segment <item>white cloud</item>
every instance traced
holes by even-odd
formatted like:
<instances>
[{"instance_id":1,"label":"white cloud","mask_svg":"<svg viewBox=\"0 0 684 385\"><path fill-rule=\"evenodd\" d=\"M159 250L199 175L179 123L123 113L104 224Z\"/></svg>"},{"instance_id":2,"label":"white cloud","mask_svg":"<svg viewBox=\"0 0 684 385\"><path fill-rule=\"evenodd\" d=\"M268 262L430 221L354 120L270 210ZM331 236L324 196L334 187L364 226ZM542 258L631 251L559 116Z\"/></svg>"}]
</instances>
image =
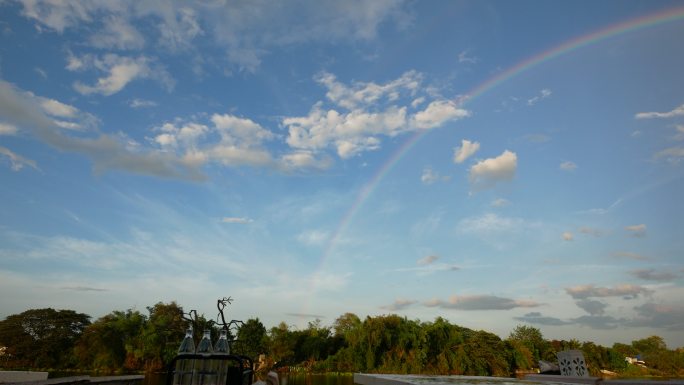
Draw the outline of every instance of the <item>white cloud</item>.
<instances>
[{"instance_id":1,"label":"white cloud","mask_svg":"<svg viewBox=\"0 0 684 385\"><path fill-rule=\"evenodd\" d=\"M412 126L422 129L429 129L437 127L449 121L460 119L471 116L469 111L458 107L454 102L445 100L438 100L430 103L425 110L417 112L413 117L412 122Z\"/></svg>"},{"instance_id":2,"label":"white cloud","mask_svg":"<svg viewBox=\"0 0 684 385\"><path fill-rule=\"evenodd\" d=\"M282 156L279 163L280 168L285 171L290 171L306 169L317 169L321 170L329 168L332 163L331 159L327 157L326 158L318 159L311 151L294 151L296 152L289 153Z\"/></svg>"},{"instance_id":3,"label":"white cloud","mask_svg":"<svg viewBox=\"0 0 684 385\"><path fill-rule=\"evenodd\" d=\"M534 105L540 101L547 98L551 96L552 92L548 89L542 89L539 95L534 97L530 99L528 99L527 104L531 106Z\"/></svg>"},{"instance_id":4,"label":"white cloud","mask_svg":"<svg viewBox=\"0 0 684 385\"><path fill-rule=\"evenodd\" d=\"M248 224L253 222L253 220L249 218L245 217L223 217L221 221L224 223L235 224Z\"/></svg>"},{"instance_id":5,"label":"white cloud","mask_svg":"<svg viewBox=\"0 0 684 385\"><path fill-rule=\"evenodd\" d=\"M569 232L563 232L562 236L563 240L567 241L571 241L575 238L574 237L573 233Z\"/></svg>"},{"instance_id":6,"label":"white cloud","mask_svg":"<svg viewBox=\"0 0 684 385\"><path fill-rule=\"evenodd\" d=\"M664 118L670 118L680 116L684 116L684 104L683 104L668 112L641 112L636 114L635 117L637 119Z\"/></svg>"},{"instance_id":7,"label":"white cloud","mask_svg":"<svg viewBox=\"0 0 684 385\"><path fill-rule=\"evenodd\" d=\"M193 9L185 6L178 9L174 12L166 12L164 15L164 20L159 26L160 37L159 41L162 46L173 51L189 49L192 45L192 41L198 36L204 35L204 32L200 25L197 12Z\"/></svg>"},{"instance_id":8,"label":"white cloud","mask_svg":"<svg viewBox=\"0 0 684 385\"><path fill-rule=\"evenodd\" d=\"M75 117L78 111L75 107L65 104L53 99L42 99L41 106L46 113L53 116L65 118L70 118Z\"/></svg>"},{"instance_id":9,"label":"white cloud","mask_svg":"<svg viewBox=\"0 0 684 385\"><path fill-rule=\"evenodd\" d=\"M104 49L117 49L121 50L134 49L142 49L145 44L145 40L142 34L130 24L127 20L120 16L110 16L104 20L102 29L90 36L89 41L93 47Z\"/></svg>"},{"instance_id":10,"label":"white cloud","mask_svg":"<svg viewBox=\"0 0 684 385\"><path fill-rule=\"evenodd\" d=\"M107 54L101 58L91 55L86 55L79 58L70 56L68 64L66 68L73 71L78 70L96 69L101 72L105 72L106 76L98 78L97 82L92 85L88 85L81 82L74 83L74 89L80 93L85 95L94 94L94 93L109 96L119 92L129 83L136 79L153 79L161 83L167 90L171 90L174 86L174 81L166 70L161 65L155 65L153 60L144 56L140 56L136 58L124 57L114 54Z\"/></svg>"},{"instance_id":11,"label":"white cloud","mask_svg":"<svg viewBox=\"0 0 684 385\"><path fill-rule=\"evenodd\" d=\"M561 170L568 171L574 171L577 167L577 166L574 162L568 161L564 161L566 162L562 162L559 167Z\"/></svg>"},{"instance_id":12,"label":"white cloud","mask_svg":"<svg viewBox=\"0 0 684 385\"><path fill-rule=\"evenodd\" d=\"M475 189L482 189L491 188L499 182L512 180L515 174L517 167L517 155L510 151L506 150L500 156L483 160L478 162L470 168L469 179Z\"/></svg>"},{"instance_id":13,"label":"white cloud","mask_svg":"<svg viewBox=\"0 0 684 385\"><path fill-rule=\"evenodd\" d=\"M11 169L14 171L20 171L24 166L28 166L33 168L39 170L35 161L23 157L19 155L4 147L0 146L0 155L4 156L9 160Z\"/></svg>"},{"instance_id":14,"label":"white cloud","mask_svg":"<svg viewBox=\"0 0 684 385\"><path fill-rule=\"evenodd\" d=\"M468 140L463 139L461 142L461 146L454 149L454 162L459 164L464 162L468 158L473 155L479 150L480 146L480 142L472 142Z\"/></svg>"},{"instance_id":15,"label":"white cloud","mask_svg":"<svg viewBox=\"0 0 684 385\"><path fill-rule=\"evenodd\" d=\"M274 138L274 134L253 121L252 120L238 117L228 114L213 114L211 119L220 135L223 143L233 144L248 147L259 145L263 142Z\"/></svg>"},{"instance_id":16,"label":"white cloud","mask_svg":"<svg viewBox=\"0 0 684 385\"><path fill-rule=\"evenodd\" d=\"M154 107L158 105L156 102L148 100L136 98L130 101L129 104L130 107L138 109L139 108L145 108Z\"/></svg>"},{"instance_id":17,"label":"white cloud","mask_svg":"<svg viewBox=\"0 0 684 385\"><path fill-rule=\"evenodd\" d=\"M605 234L603 230L590 227L586 226L583 226L578 229L579 232L583 234L588 235L595 237L601 237Z\"/></svg>"}]
</instances>

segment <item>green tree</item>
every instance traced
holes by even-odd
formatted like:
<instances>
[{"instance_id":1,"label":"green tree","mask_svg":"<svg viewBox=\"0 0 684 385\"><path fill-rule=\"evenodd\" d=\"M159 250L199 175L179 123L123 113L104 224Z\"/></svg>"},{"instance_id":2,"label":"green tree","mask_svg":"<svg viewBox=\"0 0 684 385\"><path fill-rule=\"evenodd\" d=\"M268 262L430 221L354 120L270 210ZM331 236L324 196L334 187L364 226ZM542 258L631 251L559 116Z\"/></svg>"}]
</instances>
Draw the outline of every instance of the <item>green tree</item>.
<instances>
[{"instance_id":1,"label":"green tree","mask_svg":"<svg viewBox=\"0 0 684 385\"><path fill-rule=\"evenodd\" d=\"M90 316L70 310L55 310L50 308L28 310L19 314L9 316L4 321L0 321L0 345L7 346L7 353L13 357L12 365L16 367L25 366L35 368L65 368L77 364L73 359L72 351L76 341L80 336L85 328L90 324Z\"/></svg>"},{"instance_id":2,"label":"green tree","mask_svg":"<svg viewBox=\"0 0 684 385\"><path fill-rule=\"evenodd\" d=\"M151 371L163 370L177 353L178 347L184 336L184 332L188 325L187 321L183 319L183 309L174 300L170 303L166 304L160 302L151 307L147 307L149 314L148 320L138 342L141 355L144 361L144 370Z\"/></svg>"},{"instance_id":3,"label":"green tree","mask_svg":"<svg viewBox=\"0 0 684 385\"><path fill-rule=\"evenodd\" d=\"M125 312L121 311L115 311L98 319L86 328L76 344L75 354L82 366L95 370L110 372L117 372L126 369L135 370L141 368L142 363L139 359L138 341L147 321L145 316L139 312L130 309Z\"/></svg>"},{"instance_id":4,"label":"green tree","mask_svg":"<svg viewBox=\"0 0 684 385\"><path fill-rule=\"evenodd\" d=\"M268 338L265 327L258 318L247 320L237 333L237 340L234 345L234 352L245 355L255 360L257 359L259 354L267 353L267 346Z\"/></svg>"},{"instance_id":5,"label":"green tree","mask_svg":"<svg viewBox=\"0 0 684 385\"><path fill-rule=\"evenodd\" d=\"M539 328L523 325L518 325L511 333L508 338L509 340L516 341L524 345L532 353L533 365L535 367L540 359L548 359L550 358L547 353L551 351L549 343L544 338Z\"/></svg>"}]
</instances>

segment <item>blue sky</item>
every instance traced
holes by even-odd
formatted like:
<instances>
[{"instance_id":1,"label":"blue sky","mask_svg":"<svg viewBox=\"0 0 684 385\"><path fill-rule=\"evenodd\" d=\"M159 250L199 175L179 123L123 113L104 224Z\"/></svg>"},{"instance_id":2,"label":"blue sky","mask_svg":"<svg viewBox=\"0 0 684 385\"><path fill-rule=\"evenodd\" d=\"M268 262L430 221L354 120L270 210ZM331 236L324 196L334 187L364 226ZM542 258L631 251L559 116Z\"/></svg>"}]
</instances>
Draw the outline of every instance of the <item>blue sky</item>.
<instances>
[{"instance_id":1,"label":"blue sky","mask_svg":"<svg viewBox=\"0 0 684 385\"><path fill-rule=\"evenodd\" d=\"M318 317L327 326L346 311L362 316L395 313L428 322L440 315L454 323L507 336L518 323L539 327L546 338L590 340L606 345L660 334L671 348L684 345L684 205L681 198L684 191L684 14L679 2L654 1L462 1L444 2L360 1L224 2L26 0L0 2L0 313L0 317L39 307L74 309L98 317L114 310L136 309L171 300L213 318L216 298L233 296L232 318L259 318L269 327L282 321L300 328Z\"/></svg>"}]
</instances>

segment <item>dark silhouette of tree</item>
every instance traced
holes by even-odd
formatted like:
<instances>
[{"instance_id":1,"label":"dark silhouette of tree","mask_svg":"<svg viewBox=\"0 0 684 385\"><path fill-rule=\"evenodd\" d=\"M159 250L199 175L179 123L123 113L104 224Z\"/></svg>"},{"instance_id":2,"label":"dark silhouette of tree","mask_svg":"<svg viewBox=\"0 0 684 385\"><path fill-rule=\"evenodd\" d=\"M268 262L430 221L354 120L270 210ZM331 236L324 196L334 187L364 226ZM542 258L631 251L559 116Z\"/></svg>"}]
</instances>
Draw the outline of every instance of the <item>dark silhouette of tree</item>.
<instances>
[{"instance_id":1,"label":"dark silhouette of tree","mask_svg":"<svg viewBox=\"0 0 684 385\"><path fill-rule=\"evenodd\" d=\"M73 347L83 331L90 323L88 315L69 310L55 310L50 308L28 310L22 313L7 317L4 321L0 321L0 345L7 346L7 353L13 357L12 364L18 367L23 366L41 368L67 368L75 366L77 362L73 359Z\"/></svg>"}]
</instances>

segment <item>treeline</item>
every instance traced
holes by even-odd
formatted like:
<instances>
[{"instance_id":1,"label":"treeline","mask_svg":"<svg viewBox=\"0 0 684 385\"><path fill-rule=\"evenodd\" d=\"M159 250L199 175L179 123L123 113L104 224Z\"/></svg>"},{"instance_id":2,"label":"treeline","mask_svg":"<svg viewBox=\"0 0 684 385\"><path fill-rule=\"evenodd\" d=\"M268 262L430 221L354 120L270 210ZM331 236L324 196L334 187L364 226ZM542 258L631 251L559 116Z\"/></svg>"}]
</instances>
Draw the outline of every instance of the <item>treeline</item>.
<instances>
[{"instance_id":1,"label":"treeline","mask_svg":"<svg viewBox=\"0 0 684 385\"><path fill-rule=\"evenodd\" d=\"M239 330L231 347L233 352L257 358L261 353L266 355L268 368L291 370L419 374L512 376L518 371L529 371L537 367L539 360L556 361L555 352L570 349L583 350L591 375L600 376L602 368L627 377L651 375L684 376L684 349L669 350L661 337L653 336L626 344L617 343L610 347L603 347L590 342L545 340L538 328L520 325L505 340L490 332L469 329L438 318L431 322L423 322L394 315L361 318L351 313L345 313L330 326L323 326L319 320L309 323L307 329L295 329L283 323L268 330L257 318L246 321ZM147 309L147 315L135 310L115 311L92 322L88 315L69 310L35 309L11 316L0 322L0 367L15 369L85 370L112 373L162 371L175 355L188 323L183 317L183 309L175 303L158 303ZM195 335L198 340L204 329L211 329L215 342L219 329L201 315L195 322ZM646 363L647 368L628 364L624 358L638 356Z\"/></svg>"}]
</instances>

